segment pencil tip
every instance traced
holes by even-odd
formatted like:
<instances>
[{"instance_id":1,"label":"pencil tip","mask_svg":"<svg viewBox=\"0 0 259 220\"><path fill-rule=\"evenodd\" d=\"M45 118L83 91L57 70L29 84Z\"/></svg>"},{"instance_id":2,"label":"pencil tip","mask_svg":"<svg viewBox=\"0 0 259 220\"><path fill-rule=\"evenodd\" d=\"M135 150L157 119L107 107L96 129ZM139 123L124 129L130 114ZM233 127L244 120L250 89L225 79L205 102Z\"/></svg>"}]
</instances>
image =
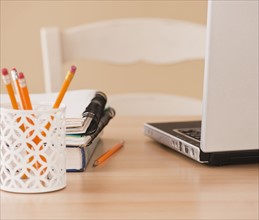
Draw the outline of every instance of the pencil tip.
<instances>
[{"instance_id":1,"label":"pencil tip","mask_svg":"<svg viewBox=\"0 0 259 220\"><path fill-rule=\"evenodd\" d=\"M8 75L8 71L7 68L2 68L2 75L4 76Z\"/></svg>"},{"instance_id":2,"label":"pencil tip","mask_svg":"<svg viewBox=\"0 0 259 220\"><path fill-rule=\"evenodd\" d=\"M75 74L77 67L74 65L72 65L70 71L71 73Z\"/></svg>"},{"instance_id":3,"label":"pencil tip","mask_svg":"<svg viewBox=\"0 0 259 220\"><path fill-rule=\"evenodd\" d=\"M97 160L93 163L93 166L91 167L95 167L99 165L97 164L99 164Z\"/></svg>"}]
</instances>

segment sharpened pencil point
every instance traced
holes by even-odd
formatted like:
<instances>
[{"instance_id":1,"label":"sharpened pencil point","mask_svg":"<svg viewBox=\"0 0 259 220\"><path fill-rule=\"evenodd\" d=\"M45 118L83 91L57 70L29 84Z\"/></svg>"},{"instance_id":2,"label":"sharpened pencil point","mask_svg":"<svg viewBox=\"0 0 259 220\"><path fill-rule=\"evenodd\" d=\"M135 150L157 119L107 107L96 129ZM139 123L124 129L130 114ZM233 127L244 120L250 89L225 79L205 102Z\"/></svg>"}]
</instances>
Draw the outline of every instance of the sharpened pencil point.
<instances>
[{"instance_id":1,"label":"sharpened pencil point","mask_svg":"<svg viewBox=\"0 0 259 220\"><path fill-rule=\"evenodd\" d=\"M92 167L96 167L97 165L95 162Z\"/></svg>"}]
</instances>

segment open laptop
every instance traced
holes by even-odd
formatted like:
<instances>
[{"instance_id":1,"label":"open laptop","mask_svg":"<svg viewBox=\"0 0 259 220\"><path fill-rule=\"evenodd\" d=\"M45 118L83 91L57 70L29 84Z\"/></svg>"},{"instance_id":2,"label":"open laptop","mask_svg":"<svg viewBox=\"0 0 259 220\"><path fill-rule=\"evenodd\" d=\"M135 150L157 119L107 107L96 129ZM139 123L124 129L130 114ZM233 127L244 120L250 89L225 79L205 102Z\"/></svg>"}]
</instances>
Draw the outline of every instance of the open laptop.
<instances>
[{"instance_id":1,"label":"open laptop","mask_svg":"<svg viewBox=\"0 0 259 220\"><path fill-rule=\"evenodd\" d=\"M208 1L207 30L204 88L202 121L155 123L144 123L144 131L146 135L163 144L201 163L206 163L212 165L259 162L258 129L258 95L258 47L258 1Z\"/></svg>"}]
</instances>

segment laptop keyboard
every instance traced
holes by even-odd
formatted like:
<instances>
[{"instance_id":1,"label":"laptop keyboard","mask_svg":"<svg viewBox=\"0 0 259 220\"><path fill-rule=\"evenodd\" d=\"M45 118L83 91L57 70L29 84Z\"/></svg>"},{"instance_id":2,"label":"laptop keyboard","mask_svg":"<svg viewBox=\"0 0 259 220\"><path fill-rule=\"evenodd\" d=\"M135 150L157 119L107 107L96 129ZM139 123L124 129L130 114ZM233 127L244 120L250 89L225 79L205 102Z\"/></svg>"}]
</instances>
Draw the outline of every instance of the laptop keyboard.
<instances>
[{"instance_id":1,"label":"laptop keyboard","mask_svg":"<svg viewBox=\"0 0 259 220\"><path fill-rule=\"evenodd\" d=\"M200 141L201 135L201 129L199 128L186 128L182 129L178 129L174 130L181 134L197 141Z\"/></svg>"}]
</instances>

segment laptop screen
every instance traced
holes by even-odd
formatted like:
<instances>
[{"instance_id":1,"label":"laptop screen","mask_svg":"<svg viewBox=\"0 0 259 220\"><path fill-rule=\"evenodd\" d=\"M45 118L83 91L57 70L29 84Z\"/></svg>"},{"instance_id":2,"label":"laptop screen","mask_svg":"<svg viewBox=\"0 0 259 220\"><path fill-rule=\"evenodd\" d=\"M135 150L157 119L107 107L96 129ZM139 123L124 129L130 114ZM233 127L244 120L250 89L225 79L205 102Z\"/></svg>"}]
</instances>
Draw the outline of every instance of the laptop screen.
<instances>
[{"instance_id":1,"label":"laptop screen","mask_svg":"<svg viewBox=\"0 0 259 220\"><path fill-rule=\"evenodd\" d=\"M258 1L208 1L207 41L205 63L204 95L203 102L203 112L201 136L201 147L204 152L258 149L258 25Z\"/></svg>"}]
</instances>

